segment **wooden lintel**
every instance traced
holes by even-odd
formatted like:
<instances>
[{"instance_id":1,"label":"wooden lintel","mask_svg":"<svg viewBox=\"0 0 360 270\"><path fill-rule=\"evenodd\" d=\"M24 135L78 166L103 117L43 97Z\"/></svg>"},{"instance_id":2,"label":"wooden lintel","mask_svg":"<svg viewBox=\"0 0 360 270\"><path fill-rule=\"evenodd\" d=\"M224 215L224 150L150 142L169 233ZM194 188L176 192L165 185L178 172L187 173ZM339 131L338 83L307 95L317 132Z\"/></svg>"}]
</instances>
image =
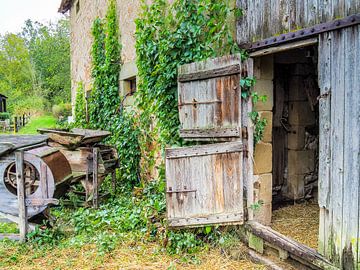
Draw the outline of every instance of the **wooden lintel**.
<instances>
[{"instance_id":1,"label":"wooden lintel","mask_svg":"<svg viewBox=\"0 0 360 270\"><path fill-rule=\"evenodd\" d=\"M254 53L250 53L249 57L258 57L267 55L281 52L293 49L307 47L318 43L318 38L310 38L312 39L308 39L294 42L286 44L268 48L253 52Z\"/></svg>"},{"instance_id":2,"label":"wooden lintel","mask_svg":"<svg viewBox=\"0 0 360 270\"><path fill-rule=\"evenodd\" d=\"M186 82L198 80L204 80L206 79L219 77L232 75L236 74L240 74L241 70L239 63L238 64L232 65L215 69L208 70L195 72L196 73L186 74L179 74L178 77L178 81L181 82Z\"/></svg>"}]
</instances>

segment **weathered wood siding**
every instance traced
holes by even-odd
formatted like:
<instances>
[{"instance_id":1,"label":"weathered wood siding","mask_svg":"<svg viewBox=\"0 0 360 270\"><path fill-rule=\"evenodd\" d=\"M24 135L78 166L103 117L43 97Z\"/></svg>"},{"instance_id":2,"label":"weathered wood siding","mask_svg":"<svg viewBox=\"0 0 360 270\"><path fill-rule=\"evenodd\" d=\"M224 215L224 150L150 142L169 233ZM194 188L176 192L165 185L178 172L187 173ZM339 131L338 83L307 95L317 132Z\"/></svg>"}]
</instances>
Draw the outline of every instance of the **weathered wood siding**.
<instances>
[{"instance_id":1,"label":"weathered wood siding","mask_svg":"<svg viewBox=\"0 0 360 270\"><path fill-rule=\"evenodd\" d=\"M320 230L319 243L320 251L343 269L360 269L359 237L360 185L360 65L360 25L322 34L319 39L319 84L321 93L320 104L320 142L319 173L319 204L321 209L320 216Z\"/></svg>"},{"instance_id":2,"label":"weathered wood siding","mask_svg":"<svg viewBox=\"0 0 360 270\"><path fill-rule=\"evenodd\" d=\"M173 149L167 149L166 154L167 206L167 214L170 226L196 226L210 224L226 224L231 223L242 224L244 219L243 198L244 173L242 164L243 156L243 146L241 142L228 142L215 144Z\"/></svg>"},{"instance_id":3,"label":"weathered wood siding","mask_svg":"<svg viewBox=\"0 0 360 270\"><path fill-rule=\"evenodd\" d=\"M180 135L185 138L223 138L240 137L241 115L241 91L240 87L241 71L245 72L246 63L241 63L241 55L231 55L208 60L184 65L179 68L178 86L179 106L179 113L181 125Z\"/></svg>"},{"instance_id":4,"label":"weathered wood siding","mask_svg":"<svg viewBox=\"0 0 360 270\"><path fill-rule=\"evenodd\" d=\"M327 22L354 14L360 13L360 0L264 0L237 0L237 6L243 9L244 16L237 21L237 40L239 44L253 42L274 36L308 27L317 24Z\"/></svg>"}]
</instances>

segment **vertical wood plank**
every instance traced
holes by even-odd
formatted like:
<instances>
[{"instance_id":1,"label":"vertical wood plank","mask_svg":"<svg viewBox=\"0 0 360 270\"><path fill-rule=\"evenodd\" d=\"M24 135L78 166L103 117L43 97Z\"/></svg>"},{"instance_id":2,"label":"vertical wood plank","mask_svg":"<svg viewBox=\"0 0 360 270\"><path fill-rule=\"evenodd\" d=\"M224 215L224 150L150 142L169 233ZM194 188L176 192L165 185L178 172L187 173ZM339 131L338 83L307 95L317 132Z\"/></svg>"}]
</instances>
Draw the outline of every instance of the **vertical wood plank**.
<instances>
[{"instance_id":1,"label":"vertical wood plank","mask_svg":"<svg viewBox=\"0 0 360 270\"><path fill-rule=\"evenodd\" d=\"M243 171L244 179L243 183L244 187L244 193L246 197L246 207L248 215L248 220L254 220L254 212L250 206L254 203L254 174L253 170L254 152L254 140L253 136L254 130L254 126L251 120L248 116L253 108L252 100L250 99L246 100L242 98L242 125L247 131L247 138L242 139L243 143L247 148L247 152L244 153L242 169L244 167ZM248 72L248 77L253 77L253 59L249 58L248 60L243 63L243 64Z\"/></svg>"},{"instance_id":2,"label":"vertical wood plank","mask_svg":"<svg viewBox=\"0 0 360 270\"><path fill-rule=\"evenodd\" d=\"M99 149L95 147L94 149L93 147L93 206L94 208L98 208L99 204L98 199L99 193L98 195L99 190L98 183L98 161Z\"/></svg>"},{"instance_id":3,"label":"vertical wood plank","mask_svg":"<svg viewBox=\"0 0 360 270\"><path fill-rule=\"evenodd\" d=\"M360 27L358 26L346 28L342 32L342 37L345 43L344 72L345 106L345 112L344 121L345 125L344 146L344 182L342 234L341 248L343 256L342 262L344 269L356 269L358 258L357 250L358 246L359 222L359 189L360 155L359 151L360 147L360 141L359 137L360 129L360 93L359 95L360 84L359 73L356 72L360 59L359 55L360 45L359 41Z\"/></svg>"},{"instance_id":4,"label":"vertical wood plank","mask_svg":"<svg viewBox=\"0 0 360 270\"><path fill-rule=\"evenodd\" d=\"M15 151L16 168L17 186L17 192L19 207L19 223L20 241L25 243L26 239L27 231L28 227L27 214L26 203L25 198L26 200L25 189L24 168L24 152L22 151L17 151L16 153Z\"/></svg>"},{"instance_id":5,"label":"vertical wood plank","mask_svg":"<svg viewBox=\"0 0 360 270\"><path fill-rule=\"evenodd\" d=\"M333 258L339 266L341 265L342 257L341 243L342 239L343 206L344 192L344 132L345 128L344 123L345 101L344 68L344 62L345 52L344 40L340 31L334 31L332 39L333 46L332 51L333 62L331 71L333 90L331 100L331 107L332 111L331 116L331 143L332 155L331 178L331 188L332 192L331 196L333 217L332 215L333 231L333 249L336 254L333 254Z\"/></svg>"},{"instance_id":6,"label":"vertical wood plank","mask_svg":"<svg viewBox=\"0 0 360 270\"><path fill-rule=\"evenodd\" d=\"M319 36L319 60L318 64L320 93L322 96L319 101L319 193L318 202L320 209L319 241L319 251L324 255L329 255L328 244L331 228L331 210L330 205L331 189L330 180L331 176L330 172L331 162L331 95L331 69L332 71L331 62L332 58L331 43L331 33L325 33Z\"/></svg>"}]
</instances>

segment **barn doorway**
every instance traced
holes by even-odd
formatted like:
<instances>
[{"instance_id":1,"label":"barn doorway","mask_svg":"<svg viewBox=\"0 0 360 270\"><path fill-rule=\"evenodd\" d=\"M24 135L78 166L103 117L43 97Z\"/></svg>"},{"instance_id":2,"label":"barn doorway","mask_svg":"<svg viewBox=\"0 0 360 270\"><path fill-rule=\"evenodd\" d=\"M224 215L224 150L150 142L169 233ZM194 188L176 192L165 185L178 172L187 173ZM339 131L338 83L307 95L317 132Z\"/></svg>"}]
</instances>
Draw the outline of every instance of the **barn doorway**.
<instances>
[{"instance_id":1,"label":"barn doorway","mask_svg":"<svg viewBox=\"0 0 360 270\"><path fill-rule=\"evenodd\" d=\"M317 250L319 221L318 191L319 131L319 118L318 97L320 93L318 85L317 62L317 46L309 46L304 48L292 50L275 54L273 59L274 67L274 95L272 137L273 148L272 163L272 176L273 181L272 186L273 193L272 204L272 228L281 233Z\"/></svg>"}]
</instances>

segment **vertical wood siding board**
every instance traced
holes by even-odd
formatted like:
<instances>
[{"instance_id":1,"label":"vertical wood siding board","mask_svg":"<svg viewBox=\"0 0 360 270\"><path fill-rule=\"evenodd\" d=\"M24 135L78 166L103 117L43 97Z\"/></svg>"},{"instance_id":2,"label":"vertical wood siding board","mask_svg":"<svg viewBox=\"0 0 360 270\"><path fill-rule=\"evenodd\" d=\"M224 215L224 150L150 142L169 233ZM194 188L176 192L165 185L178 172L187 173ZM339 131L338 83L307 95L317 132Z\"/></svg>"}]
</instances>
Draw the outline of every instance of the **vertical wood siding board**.
<instances>
[{"instance_id":1,"label":"vertical wood siding board","mask_svg":"<svg viewBox=\"0 0 360 270\"><path fill-rule=\"evenodd\" d=\"M332 92L333 96L331 108L332 108L334 117L332 119L332 147L333 151L332 162L332 184L333 216L333 232L335 236L334 240L336 256L339 261L338 263L341 263L342 257L340 246L341 246L342 232L343 208L344 176L343 172L344 168L344 114L345 110L344 105L345 100L344 95L345 95L344 82L344 39L342 35L342 31L334 31L332 42L333 42L333 55L334 63L332 66L332 82L334 87Z\"/></svg>"},{"instance_id":2,"label":"vertical wood siding board","mask_svg":"<svg viewBox=\"0 0 360 270\"><path fill-rule=\"evenodd\" d=\"M319 197L318 201L320 209L319 242L319 249L322 254L327 256L327 244L328 238L326 232L330 230L328 222L329 201L328 201L331 191L330 186L330 163L331 159L330 144L330 123L331 113L330 104L331 94L326 98L319 99L319 139L320 143L319 152ZM318 63L319 75L319 80L320 94L326 93L331 87L330 75L331 67L331 54L329 37L329 33L325 33L319 36L319 59Z\"/></svg>"},{"instance_id":3,"label":"vertical wood siding board","mask_svg":"<svg viewBox=\"0 0 360 270\"><path fill-rule=\"evenodd\" d=\"M296 27L296 0L290 0L289 11L290 9L290 31L293 31Z\"/></svg>"},{"instance_id":4,"label":"vertical wood siding board","mask_svg":"<svg viewBox=\"0 0 360 270\"><path fill-rule=\"evenodd\" d=\"M358 203L358 214L357 235L357 262L358 268L360 265L360 205L360 201ZM356 61L354 62L359 63L360 61L360 54L359 50L360 46L360 25L358 25L356 30L358 34L357 33L356 54ZM356 76L356 85L353 87L355 88L358 94L358 90L360 87L360 80L359 76ZM358 159L357 165L358 168L357 179L360 179L360 161L359 152L357 157ZM360 119L360 114L358 104L360 100L360 98L358 95L357 105L357 109L358 107L356 118L357 116L358 122ZM356 64L355 67L354 74L358 74L360 73L360 69L358 64ZM358 200L360 200L360 184L360 180L358 180ZM357 7L360 8L360 2L359 2ZM359 129L360 124L356 125Z\"/></svg>"},{"instance_id":5,"label":"vertical wood siding board","mask_svg":"<svg viewBox=\"0 0 360 270\"><path fill-rule=\"evenodd\" d=\"M351 261L345 260L350 264L344 266L349 268L354 267L356 270L357 260L358 223L359 217L358 213L359 205L359 182L358 173L360 169L359 164L359 152L353 149L360 149L359 135L360 117L359 103L360 98L358 85L356 81L358 77L358 73L356 73L356 65L360 60L357 55L358 53L357 41L359 33L356 26L344 29L345 39L345 61L344 72L345 76L344 80L345 96L345 140L344 144L345 148L344 166L344 202L343 237L342 250L351 248L352 254L354 260L353 265L350 265Z\"/></svg>"}]
</instances>

